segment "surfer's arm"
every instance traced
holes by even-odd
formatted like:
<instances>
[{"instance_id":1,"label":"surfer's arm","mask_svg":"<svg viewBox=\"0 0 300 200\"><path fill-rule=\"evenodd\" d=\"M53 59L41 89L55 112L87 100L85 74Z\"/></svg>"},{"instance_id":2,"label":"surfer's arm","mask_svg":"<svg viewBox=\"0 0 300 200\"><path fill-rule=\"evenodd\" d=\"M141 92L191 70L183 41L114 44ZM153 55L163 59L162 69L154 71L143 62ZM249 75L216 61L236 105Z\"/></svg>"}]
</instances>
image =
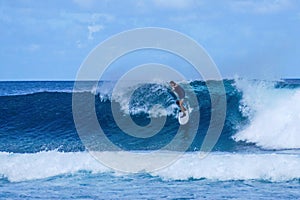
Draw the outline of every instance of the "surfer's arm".
<instances>
[{"instance_id":1,"label":"surfer's arm","mask_svg":"<svg viewBox=\"0 0 300 200\"><path fill-rule=\"evenodd\" d=\"M176 91L174 90L176 89L178 85L176 83L175 86L172 86L172 91Z\"/></svg>"}]
</instances>

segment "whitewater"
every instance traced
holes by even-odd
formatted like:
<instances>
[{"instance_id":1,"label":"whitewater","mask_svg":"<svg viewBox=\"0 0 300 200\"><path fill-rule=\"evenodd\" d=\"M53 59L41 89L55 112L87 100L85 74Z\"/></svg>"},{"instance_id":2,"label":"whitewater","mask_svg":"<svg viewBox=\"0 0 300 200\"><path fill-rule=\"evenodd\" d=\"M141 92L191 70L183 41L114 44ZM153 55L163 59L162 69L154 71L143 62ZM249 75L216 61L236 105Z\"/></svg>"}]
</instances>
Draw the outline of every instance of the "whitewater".
<instances>
[{"instance_id":1,"label":"whitewater","mask_svg":"<svg viewBox=\"0 0 300 200\"><path fill-rule=\"evenodd\" d=\"M279 153L262 153L258 154L242 153L244 154L218 152L209 154L207 157L201 159L198 153L187 153L180 157L176 162L171 165L167 166L163 169L155 171L142 170L136 173L146 173L153 176L157 176L164 180L179 180L200 179L209 179L217 181L251 180L272 181L274 182L289 181L300 178L300 170L296 170L300 163L300 151L296 154L288 154L283 152ZM31 181L29 180L43 179L66 174L73 174L82 171L89 172L94 174L106 173L110 172L117 176L126 176L127 173L116 171L107 167L103 164L95 159L88 152L68 152L68 153L53 151L48 152L41 152L33 154L0 153L0 159L2 164L0 170L0 174L10 182ZM108 152L112 157L116 154L122 154L122 152Z\"/></svg>"}]
</instances>

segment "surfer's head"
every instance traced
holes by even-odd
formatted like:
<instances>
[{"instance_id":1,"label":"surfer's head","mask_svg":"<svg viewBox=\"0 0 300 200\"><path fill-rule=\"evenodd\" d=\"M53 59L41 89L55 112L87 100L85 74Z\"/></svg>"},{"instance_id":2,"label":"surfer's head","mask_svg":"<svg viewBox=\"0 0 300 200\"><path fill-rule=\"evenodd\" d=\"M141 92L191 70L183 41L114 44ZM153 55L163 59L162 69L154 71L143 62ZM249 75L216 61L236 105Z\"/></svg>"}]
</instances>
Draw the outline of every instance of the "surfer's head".
<instances>
[{"instance_id":1,"label":"surfer's head","mask_svg":"<svg viewBox=\"0 0 300 200\"><path fill-rule=\"evenodd\" d=\"M176 84L174 81L170 81L170 84L173 88Z\"/></svg>"},{"instance_id":2,"label":"surfer's head","mask_svg":"<svg viewBox=\"0 0 300 200\"><path fill-rule=\"evenodd\" d=\"M176 103L179 107L180 105L180 101L178 100L176 100Z\"/></svg>"}]
</instances>

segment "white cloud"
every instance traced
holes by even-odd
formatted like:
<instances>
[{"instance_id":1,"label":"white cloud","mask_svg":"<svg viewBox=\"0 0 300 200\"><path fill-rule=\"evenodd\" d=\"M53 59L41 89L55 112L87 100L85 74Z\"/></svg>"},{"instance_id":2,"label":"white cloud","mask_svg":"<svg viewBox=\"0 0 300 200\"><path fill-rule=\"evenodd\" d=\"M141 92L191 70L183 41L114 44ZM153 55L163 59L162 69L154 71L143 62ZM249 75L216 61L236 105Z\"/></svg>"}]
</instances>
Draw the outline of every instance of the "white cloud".
<instances>
[{"instance_id":1,"label":"white cloud","mask_svg":"<svg viewBox=\"0 0 300 200\"><path fill-rule=\"evenodd\" d=\"M115 20L115 16L111 15L112 14L101 13L75 12L62 12L61 14L61 18L66 20L68 22L79 27L80 27L80 32L82 29L85 33L86 29L88 29L88 35L87 39L89 40L93 40L94 38L94 34L102 30L103 30L106 25L106 24L110 23ZM79 48L83 48L85 46L81 43L83 42L77 42L79 41L77 38L76 42L76 46Z\"/></svg>"},{"instance_id":2,"label":"white cloud","mask_svg":"<svg viewBox=\"0 0 300 200\"><path fill-rule=\"evenodd\" d=\"M92 25L88 26L88 32L89 30L88 38L89 40L93 40L94 39L93 34L97 32L98 32L103 29L103 26L101 25Z\"/></svg>"},{"instance_id":3,"label":"white cloud","mask_svg":"<svg viewBox=\"0 0 300 200\"><path fill-rule=\"evenodd\" d=\"M251 0L237 0L239 1L234 1L230 3L230 4L233 9L234 10L240 12L250 12L260 14L268 14L280 12L288 9L292 7L292 4L290 0L263 0L259 1Z\"/></svg>"}]
</instances>

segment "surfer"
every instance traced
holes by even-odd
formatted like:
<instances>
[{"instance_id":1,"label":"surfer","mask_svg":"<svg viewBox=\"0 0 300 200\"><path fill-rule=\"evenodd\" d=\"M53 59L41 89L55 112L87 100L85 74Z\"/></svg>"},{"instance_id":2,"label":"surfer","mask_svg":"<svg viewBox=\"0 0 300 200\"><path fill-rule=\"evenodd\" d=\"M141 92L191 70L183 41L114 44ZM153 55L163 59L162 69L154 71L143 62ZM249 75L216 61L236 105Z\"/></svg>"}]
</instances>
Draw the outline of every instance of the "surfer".
<instances>
[{"instance_id":1,"label":"surfer","mask_svg":"<svg viewBox=\"0 0 300 200\"><path fill-rule=\"evenodd\" d=\"M173 91L177 94L178 98L179 98L178 103L176 101L177 106L179 104L180 109L183 113L183 117L182 115L183 118L186 114L185 113L186 109L183 105L183 102L185 97L185 93L184 89L173 81L170 81L170 86L171 86Z\"/></svg>"}]
</instances>

